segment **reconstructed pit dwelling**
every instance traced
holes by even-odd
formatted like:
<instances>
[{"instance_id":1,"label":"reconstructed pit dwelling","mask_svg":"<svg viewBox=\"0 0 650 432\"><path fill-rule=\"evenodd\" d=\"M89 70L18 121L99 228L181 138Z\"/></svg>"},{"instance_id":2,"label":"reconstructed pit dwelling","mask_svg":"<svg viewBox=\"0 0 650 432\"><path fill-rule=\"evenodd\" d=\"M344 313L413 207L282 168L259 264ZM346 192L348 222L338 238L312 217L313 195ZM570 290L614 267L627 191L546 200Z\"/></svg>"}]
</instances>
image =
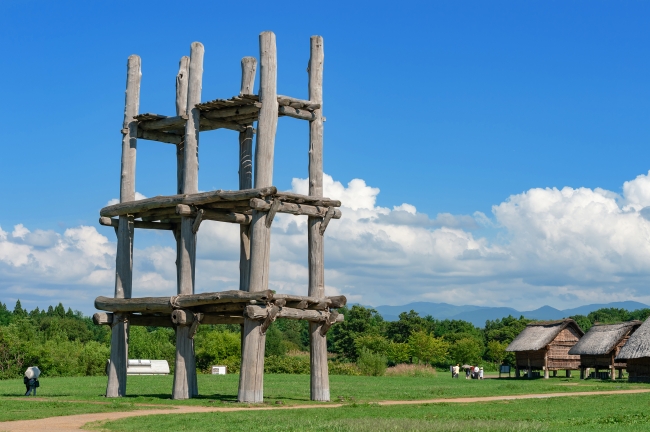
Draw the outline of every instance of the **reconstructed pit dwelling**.
<instances>
[{"instance_id":1,"label":"reconstructed pit dwelling","mask_svg":"<svg viewBox=\"0 0 650 432\"><path fill-rule=\"evenodd\" d=\"M204 48L200 42L192 43L190 57L182 57L176 81L176 117L138 113L141 75L141 59L135 55L128 57L126 103L123 128L120 192L120 203L103 208L100 213L100 224L114 227L117 235L115 298L97 297L95 307L110 313L95 313L94 322L112 327L111 350L106 397L118 397L126 394L129 325L174 327L176 331L176 357L172 398L185 399L198 395L193 338L199 324L242 323L242 353L238 400L242 402L263 402L265 332L276 318L308 320L310 334L311 400L328 401L330 397L327 358L326 333L333 324L344 319L336 309L347 304L344 296L324 297L324 232L330 220L341 218L340 202L323 197L323 138L322 87L324 53L322 36L311 37L308 71L309 100L277 95L277 63L275 34L263 31L260 35L260 89L257 95L253 92L257 63L254 57L243 57L241 88L239 96L201 103ZM196 235L203 219L240 224L240 290L195 294ZM271 229L273 219L277 212L308 216L308 262L309 280L307 296L278 294L268 290ZM133 241L135 228L171 230L177 242L177 295L168 297L132 298ZM276 130L279 115L309 121L309 196L280 192L273 185L273 162ZM198 192L198 150L199 133L221 128L237 131L239 135L239 190ZM137 138L177 145L177 195L135 200L135 167ZM257 138L254 159L252 152L254 134Z\"/></svg>"}]
</instances>

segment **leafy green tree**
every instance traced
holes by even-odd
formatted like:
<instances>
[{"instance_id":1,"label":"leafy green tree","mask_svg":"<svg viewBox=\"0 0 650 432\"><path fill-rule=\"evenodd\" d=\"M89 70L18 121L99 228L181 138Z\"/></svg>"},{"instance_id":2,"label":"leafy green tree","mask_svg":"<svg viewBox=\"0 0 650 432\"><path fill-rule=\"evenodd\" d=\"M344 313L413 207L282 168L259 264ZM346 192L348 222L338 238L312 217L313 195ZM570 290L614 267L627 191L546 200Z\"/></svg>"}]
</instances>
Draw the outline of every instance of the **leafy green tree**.
<instances>
[{"instance_id":1,"label":"leafy green tree","mask_svg":"<svg viewBox=\"0 0 650 432\"><path fill-rule=\"evenodd\" d=\"M477 364L480 362L483 351L482 347L479 342L474 338L467 337L462 339L458 340L451 344L449 351L452 360L457 363L462 363Z\"/></svg>"},{"instance_id":2,"label":"leafy green tree","mask_svg":"<svg viewBox=\"0 0 650 432\"><path fill-rule=\"evenodd\" d=\"M333 326L328 334L328 338L331 342L331 351L351 360L357 360L358 353L355 341L358 336L370 334L382 334L385 323L376 310L362 306L354 305L351 309L343 308L339 310L345 315L345 321Z\"/></svg>"},{"instance_id":3,"label":"leafy green tree","mask_svg":"<svg viewBox=\"0 0 650 432\"><path fill-rule=\"evenodd\" d=\"M22 308L20 300L18 299L16 302L13 312L13 315L17 317L23 317L27 316L27 311Z\"/></svg>"},{"instance_id":4,"label":"leafy green tree","mask_svg":"<svg viewBox=\"0 0 650 432\"><path fill-rule=\"evenodd\" d=\"M586 333L590 329L593 324L593 323L587 316L581 315L577 315L569 317L574 320L582 330Z\"/></svg>"},{"instance_id":5,"label":"leafy green tree","mask_svg":"<svg viewBox=\"0 0 650 432\"><path fill-rule=\"evenodd\" d=\"M424 331L428 333L432 331L434 326L434 321L430 316L425 318L420 317L418 313L413 310L407 313L405 312L400 313L398 321L390 322L386 322L386 335L388 339L398 343L403 343L407 342L411 334L418 331Z\"/></svg>"},{"instance_id":6,"label":"leafy green tree","mask_svg":"<svg viewBox=\"0 0 650 432\"><path fill-rule=\"evenodd\" d=\"M359 351L359 355L357 361L357 365L363 375L374 376L384 376L387 366L387 359L384 355L372 352L367 349L363 348Z\"/></svg>"},{"instance_id":7,"label":"leafy green tree","mask_svg":"<svg viewBox=\"0 0 650 432\"><path fill-rule=\"evenodd\" d=\"M426 364L437 363L443 361L443 359L447 357L450 346L444 339L436 337L423 331L416 331L409 336L408 343L411 356L416 359L418 363L423 362Z\"/></svg>"},{"instance_id":8,"label":"leafy green tree","mask_svg":"<svg viewBox=\"0 0 650 432\"><path fill-rule=\"evenodd\" d=\"M508 344L494 340L490 340L487 345L486 355L488 359L492 361L496 365L501 364L506 357L507 353L506 350Z\"/></svg>"},{"instance_id":9,"label":"leafy green tree","mask_svg":"<svg viewBox=\"0 0 650 432\"><path fill-rule=\"evenodd\" d=\"M197 366L200 370L209 371L212 365L225 364L234 373L233 366L237 365L237 370L241 353L241 334L226 330L210 329L200 329L195 338L195 345ZM236 362L231 360L237 358Z\"/></svg>"}]
</instances>

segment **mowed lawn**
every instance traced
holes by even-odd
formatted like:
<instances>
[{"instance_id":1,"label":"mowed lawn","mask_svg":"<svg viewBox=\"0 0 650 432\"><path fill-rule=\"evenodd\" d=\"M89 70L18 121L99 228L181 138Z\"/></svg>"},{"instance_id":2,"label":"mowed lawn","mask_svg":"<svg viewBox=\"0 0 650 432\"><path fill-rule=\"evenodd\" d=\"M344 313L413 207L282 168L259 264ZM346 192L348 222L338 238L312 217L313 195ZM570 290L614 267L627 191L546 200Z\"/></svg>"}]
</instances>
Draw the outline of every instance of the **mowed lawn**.
<instances>
[{"instance_id":1,"label":"mowed lawn","mask_svg":"<svg viewBox=\"0 0 650 432\"><path fill-rule=\"evenodd\" d=\"M153 415L85 425L89 429L120 431L200 431L213 430L236 432L260 431L264 432L281 431L329 432L348 431L374 432L387 431L492 431L496 432L527 431L648 431L650 427L650 394L632 395L580 396L542 399L460 404L447 403L399 406L381 406L370 404L352 404L340 408L287 410L169 415Z\"/></svg>"},{"instance_id":2,"label":"mowed lawn","mask_svg":"<svg viewBox=\"0 0 650 432\"><path fill-rule=\"evenodd\" d=\"M20 396L25 392L21 379L0 381L0 421L40 418L73 414L112 411L123 411L146 408L140 404L158 405L162 408L172 405L197 405L221 407L240 406L236 402L239 375L214 376L210 375L198 375L200 397L184 401L174 401L170 398L173 376L132 376L128 378L127 396L119 399L105 399L104 395L107 377L42 378L37 399ZM437 398L447 398L545 393L637 389L650 389L650 384L631 384L624 381L618 382L590 380L582 381L577 378L525 379L488 379L480 381L450 378L448 373L440 373L434 377L369 377L332 375L330 379L332 402L343 402L347 405L361 405L382 400L423 400ZM271 406L288 406L309 403L309 375L282 375L267 374L264 381L265 403ZM411 412L414 407L381 407L391 410ZM635 395L632 400L647 400L646 395ZM369 408L363 406L360 412Z\"/></svg>"}]
</instances>

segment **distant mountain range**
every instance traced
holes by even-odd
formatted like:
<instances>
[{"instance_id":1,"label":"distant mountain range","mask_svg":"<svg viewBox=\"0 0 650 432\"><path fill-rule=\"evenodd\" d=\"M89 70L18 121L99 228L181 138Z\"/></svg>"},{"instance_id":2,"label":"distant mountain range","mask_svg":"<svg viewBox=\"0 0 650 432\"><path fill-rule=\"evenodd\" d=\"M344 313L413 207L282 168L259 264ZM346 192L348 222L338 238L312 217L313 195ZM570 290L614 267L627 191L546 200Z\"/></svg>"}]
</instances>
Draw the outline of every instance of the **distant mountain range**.
<instances>
[{"instance_id":1,"label":"distant mountain range","mask_svg":"<svg viewBox=\"0 0 650 432\"><path fill-rule=\"evenodd\" d=\"M530 319L545 320L553 320L576 315L586 315L593 311L603 308L622 308L630 311L650 307L645 304L633 301L624 301L605 304L592 304L564 310L559 310L549 306L544 306L531 311L520 311L507 307L487 307L467 305L459 306L443 303L419 302L410 303L402 306L380 306L375 308L386 321L397 321L400 313L413 310L423 317L429 315L437 319L451 319L464 320L472 323L478 327L484 327L487 320L501 319L510 315L517 318L523 316Z\"/></svg>"}]
</instances>

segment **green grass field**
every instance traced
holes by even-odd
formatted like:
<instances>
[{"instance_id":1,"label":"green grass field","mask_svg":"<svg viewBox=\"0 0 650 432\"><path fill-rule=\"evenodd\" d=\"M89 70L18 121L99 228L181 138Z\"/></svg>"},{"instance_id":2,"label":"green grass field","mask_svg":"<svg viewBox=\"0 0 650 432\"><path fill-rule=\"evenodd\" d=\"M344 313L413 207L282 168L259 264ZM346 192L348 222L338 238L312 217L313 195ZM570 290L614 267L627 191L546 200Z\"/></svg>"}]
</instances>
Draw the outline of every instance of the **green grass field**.
<instances>
[{"instance_id":1,"label":"green grass field","mask_svg":"<svg viewBox=\"0 0 650 432\"><path fill-rule=\"evenodd\" d=\"M526 431L647 431L650 427L650 394L635 395L587 396L572 398L557 398L464 404L440 404L397 406L380 406L369 404L355 404L339 408L311 410L294 410L171 415L160 415L130 418L96 425L98 429L116 431L194 431L217 430L232 432L247 432L252 430L265 432L278 431L332 432L347 431L373 432L384 431L492 431L497 432Z\"/></svg>"},{"instance_id":2,"label":"green grass field","mask_svg":"<svg viewBox=\"0 0 650 432\"><path fill-rule=\"evenodd\" d=\"M346 407L309 411L304 410L273 412L255 411L256 430L370 430L378 417L382 421L380 430L545 430L579 429L576 422L584 422L585 428L606 425L608 421L621 421L633 430L637 421L648 427L650 394L623 395L465 404L447 404L373 407L372 402L387 400L408 400L545 393L615 390L650 388L649 384L558 378L529 380L521 379L452 380L445 372L433 377L388 377L330 376L332 402L344 402ZM172 376L134 376L128 378L128 396L117 400L104 398L106 377L42 378L37 399L22 397L24 387L21 380L0 380L0 421L39 418L71 414L142 409L156 405L164 408L170 405L196 405L226 407L241 406L236 403L238 375L217 376L198 375L200 397L185 401L170 400ZM156 430L170 430L182 416L187 416L194 428L173 430L205 430L207 423L228 430L251 430L239 418L244 415L250 417L250 413L215 413L166 416L125 419L102 426L114 430L154 430L148 424L155 425ZM265 375L265 404L286 406L309 403L309 375ZM549 429L548 415L554 416L555 427Z\"/></svg>"}]
</instances>

